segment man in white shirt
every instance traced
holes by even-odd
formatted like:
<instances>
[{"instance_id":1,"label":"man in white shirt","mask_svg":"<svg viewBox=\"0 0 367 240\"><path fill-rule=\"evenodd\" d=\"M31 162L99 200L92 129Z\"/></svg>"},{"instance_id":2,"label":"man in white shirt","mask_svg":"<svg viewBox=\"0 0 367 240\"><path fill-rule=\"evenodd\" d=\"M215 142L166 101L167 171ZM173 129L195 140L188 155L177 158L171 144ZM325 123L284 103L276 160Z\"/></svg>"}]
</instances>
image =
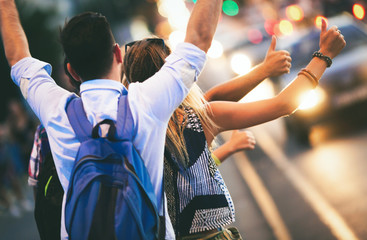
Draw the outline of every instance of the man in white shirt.
<instances>
[{"instance_id":1,"label":"man in white shirt","mask_svg":"<svg viewBox=\"0 0 367 240\"><path fill-rule=\"evenodd\" d=\"M150 175L160 209L163 214L162 202L163 151L167 124L171 115L185 97L191 86L197 78L204 65L206 58L205 52L209 49L217 24L223 0L198 0L193 10L188 24L185 42L179 45L167 59L165 64L160 71L149 80L143 83L131 84L129 88L128 97L136 131L136 135L133 143L142 157ZM14 0L0 0L0 28L7 60L11 68L11 75L13 80L20 88L23 95L47 131L52 153L60 180L66 194L72 168L80 143L70 125L65 109L73 94L58 86L51 77L51 65L31 57L26 36L22 28ZM106 118L117 120L117 106L119 98L126 89L121 83L122 75L122 62L124 51L115 42L108 22L102 15L95 13L84 13L71 19L64 27L61 33L61 40L68 63L67 68L73 78L82 83L80 89L81 98L89 121L94 125ZM166 210L166 239L174 239L174 232ZM63 210L61 225L61 239L69 239L65 229Z\"/></svg>"}]
</instances>

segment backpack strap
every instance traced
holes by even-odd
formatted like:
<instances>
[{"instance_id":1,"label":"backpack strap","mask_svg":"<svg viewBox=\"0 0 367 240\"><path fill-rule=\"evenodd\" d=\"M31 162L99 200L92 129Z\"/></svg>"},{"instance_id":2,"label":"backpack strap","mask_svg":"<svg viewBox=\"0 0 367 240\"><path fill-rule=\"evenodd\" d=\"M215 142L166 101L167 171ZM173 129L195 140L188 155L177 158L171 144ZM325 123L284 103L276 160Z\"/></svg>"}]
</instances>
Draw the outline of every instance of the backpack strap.
<instances>
[{"instance_id":1,"label":"backpack strap","mask_svg":"<svg viewBox=\"0 0 367 240\"><path fill-rule=\"evenodd\" d=\"M119 100L117 120L116 123L116 129L117 133L122 133L121 137L124 139L128 139L128 140L132 141L135 135L134 132L134 124L132 115L127 96L126 94L122 94ZM166 230L165 217L165 198L164 191L165 193L164 182L164 175L163 173L162 186L162 196L163 212L163 216L159 216L159 220L158 239L163 240L165 239Z\"/></svg>"},{"instance_id":2,"label":"backpack strap","mask_svg":"<svg viewBox=\"0 0 367 240\"><path fill-rule=\"evenodd\" d=\"M165 194L165 189L164 182L165 184L164 178L164 174L163 172L162 189L162 193L163 211L163 215L161 216L159 216L159 221L158 238L160 240L164 240L166 235L166 219L165 202L165 197L164 192Z\"/></svg>"},{"instance_id":3,"label":"backpack strap","mask_svg":"<svg viewBox=\"0 0 367 240\"><path fill-rule=\"evenodd\" d=\"M77 137L80 142L83 142L90 138L91 136L92 131L93 127L92 125L87 118L87 116L84 109L82 101L80 97L73 97L75 98L71 99L66 107L66 110L69 121Z\"/></svg>"},{"instance_id":4,"label":"backpack strap","mask_svg":"<svg viewBox=\"0 0 367 240\"><path fill-rule=\"evenodd\" d=\"M89 121L85 112L82 101L80 97L74 97L68 104L66 108L67 114L71 125L79 141L83 142L91 138L100 138L99 131L101 124L106 124L110 126L108 131L107 138L112 141L116 141L118 139L118 135L119 131L116 128L114 121L110 119L106 119L100 122L94 127ZM118 119L121 125L123 125L125 116L120 115L126 115L122 113L118 115ZM119 106L118 113L123 112L119 110L121 109L127 112L126 107L122 106L124 105L120 101ZM130 113L130 121L132 124L132 118ZM130 134L128 139L131 139ZM125 133L122 135L125 136ZM130 131L132 132L132 128Z\"/></svg>"},{"instance_id":5,"label":"backpack strap","mask_svg":"<svg viewBox=\"0 0 367 240\"><path fill-rule=\"evenodd\" d=\"M116 137L118 137L122 140L128 140L132 141L135 135L134 132L134 124L132 115L127 96L128 95L123 93L120 98L119 101L118 106L118 110L116 124L116 130L117 134Z\"/></svg>"}]
</instances>

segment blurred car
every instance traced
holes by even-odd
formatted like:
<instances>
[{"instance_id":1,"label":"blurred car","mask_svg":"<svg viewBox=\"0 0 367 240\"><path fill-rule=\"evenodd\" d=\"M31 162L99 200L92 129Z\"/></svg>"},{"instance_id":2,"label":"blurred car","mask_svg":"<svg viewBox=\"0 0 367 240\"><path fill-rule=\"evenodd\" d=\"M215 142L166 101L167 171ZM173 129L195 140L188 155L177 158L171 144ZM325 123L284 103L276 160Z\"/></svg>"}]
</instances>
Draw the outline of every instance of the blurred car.
<instances>
[{"instance_id":1,"label":"blurred car","mask_svg":"<svg viewBox=\"0 0 367 240\"><path fill-rule=\"evenodd\" d=\"M301 141L308 142L310 130L313 126L326 120L340 117L347 114L351 118L358 116L355 111L366 111L367 107L367 30L366 25L349 15L342 15L328 19L330 26L336 25L341 31L347 43L346 47L342 51L333 61L332 67L326 70L317 88L308 93L297 111L285 119L288 130L294 134ZM291 73L283 76L276 81L275 84L278 90L282 89L292 81L300 70L306 66L312 57L313 52L319 49L319 37L320 31L315 27L305 34L301 34L295 39L282 41L282 47L291 53L292 61L292 66Z\"/></svg>"},{"instance_id":2,"label":"blurred car","mask_svg":"<svg viewBox=\"0 0 367 240\"><path fill-rule=\"evenodd\" d=\"M268 33L266 31L263 23L260 23L256 25L248 26L241 30L242 34L240 41L235 44L229 49L226 52L227 55L232 55L236 53L245 54L251 61L253 67L263 61L268 49L270 45L272 36ZM233 43L233 38L228 42L232 41Z\"/></svg>"}]
</instances>

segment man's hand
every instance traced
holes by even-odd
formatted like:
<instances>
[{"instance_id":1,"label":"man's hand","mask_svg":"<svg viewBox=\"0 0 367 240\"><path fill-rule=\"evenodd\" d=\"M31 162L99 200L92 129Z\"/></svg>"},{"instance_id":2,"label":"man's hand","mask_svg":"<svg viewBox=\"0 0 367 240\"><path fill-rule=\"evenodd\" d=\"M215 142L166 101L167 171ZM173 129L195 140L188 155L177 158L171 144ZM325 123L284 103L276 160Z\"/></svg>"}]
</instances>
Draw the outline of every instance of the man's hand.
<instances>
[{"instance_id":1,"label":"man's hand","mask_svg":"<svg viewBox=\"0 0 367 240\"><path fill-rule=\"evenodd\" d=\"M346 45L346 43L344 39L344 37L338 29L336 25L327 30L327 26L326 22L323 18L322 20L322 24L321 29L319 47L320 45L320 52L327 56L331 58L333 58L338 55L341 51Z\"/></svg>"},{"instance_id":2,"label":"man's hand","mask_svg":"<svg viewBox=\"0 0 367 240\"><path fill-rule=\"evenodd\" d=\"M23 58L31 56L29 51L28 42L26 36L22 27L19 19L19 15L14 0L0 0L0 30L3 42L6 57L9 65L12 66L16 63Z\"/></svg>"},{"instance_id":3,"label":"man's hand","mask_svg":"<svg viewBox=\"0 0 367 240\"><path fill-rule=\"evenodd\" d=\"M267 73L267 77L275 77L290 72L291 64L291 60L290 54L288 51L282 50L276 51L276 37L272 35L272 40L270 46L268 50L265 58L262 64L263 66L264 71Z\"/></svg>"}]
</instances>

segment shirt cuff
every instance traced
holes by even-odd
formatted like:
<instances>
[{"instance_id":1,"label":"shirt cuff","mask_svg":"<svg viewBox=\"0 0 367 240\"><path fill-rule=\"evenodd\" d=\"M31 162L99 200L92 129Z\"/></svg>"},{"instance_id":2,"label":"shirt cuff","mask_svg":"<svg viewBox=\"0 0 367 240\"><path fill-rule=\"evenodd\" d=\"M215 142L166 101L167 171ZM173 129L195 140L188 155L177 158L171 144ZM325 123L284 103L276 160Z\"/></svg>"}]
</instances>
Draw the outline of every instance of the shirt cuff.
<instances>
[{"instance_id":1,"label":"shirt cuff","mask_svg":"<svg viewBox=\"0 0 367 240\"><path fill-rule=\"evenodd\" d=\"M206 58L206 53L196 46L190 43L184 42L178 44L173 52L166 59L167 62L173 62L180 59L183 59L191 65L196 71L201 72L205 64Z\"/></svg>"},{"instance_id":2,"label":"shirt cuff","mask_svg":"<svg viewBox=\"0 0 367 240\"><path fill-rule=\"evenodd\" d=\"M28 185L31 186L36 187L37 186L38 180L35 179L31 177L28 177Z\"/></svg>"},{"instance_id":3,"label":"shirt cuff","mask_svg":"<svg viewBox=\"0 0 367 240\"><path fill-rule=\"evenodd\" d=\"M50 76L52 72L52 68L50 64L31 57L26 57L17 62L16 64L12 66L11 71L11 77L13 81L18 85L16 86L20 86L20 82L22 78L30 79L32 77L41 69L45 69Z\"/></svg>"}]
</instances>

